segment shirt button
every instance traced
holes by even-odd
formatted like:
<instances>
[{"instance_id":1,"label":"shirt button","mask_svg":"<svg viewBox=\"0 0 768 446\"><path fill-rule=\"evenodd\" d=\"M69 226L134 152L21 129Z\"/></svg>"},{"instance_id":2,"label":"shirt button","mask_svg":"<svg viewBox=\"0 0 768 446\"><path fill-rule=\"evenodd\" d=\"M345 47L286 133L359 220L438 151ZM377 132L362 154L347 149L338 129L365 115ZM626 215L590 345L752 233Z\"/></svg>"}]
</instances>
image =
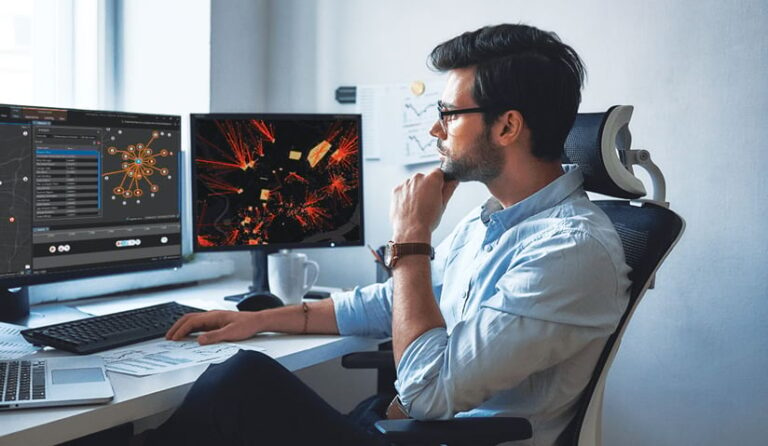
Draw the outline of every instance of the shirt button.
<instances>
[{"instance_id":1,"label":"shirt button","mask_svg":"<svg viewBox=\"0 0 768 446\"><path fill-rule=\"evenodd\" d=\"M493 246L489 244L487 245L485 245L484 250L487 252L491 252L493 248Z\"/></svg>"}]
</instances>

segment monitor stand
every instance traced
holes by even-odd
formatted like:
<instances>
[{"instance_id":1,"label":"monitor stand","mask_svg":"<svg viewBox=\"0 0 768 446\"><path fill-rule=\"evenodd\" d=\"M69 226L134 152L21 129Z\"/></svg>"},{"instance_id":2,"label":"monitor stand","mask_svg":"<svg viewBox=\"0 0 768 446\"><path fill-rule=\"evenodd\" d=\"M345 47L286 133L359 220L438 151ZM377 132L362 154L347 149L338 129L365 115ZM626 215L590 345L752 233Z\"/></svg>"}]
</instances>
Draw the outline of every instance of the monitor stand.
<instances>
[{"instance_id":1,"label":"monitor stand","mask_svg":"<svg viewBox=\"0 0 768 446\"><path fill-rule=\"evenodd\" d=\"M252 283L249 287L249 291L244 293L226 296L223 299L230 301L240 301L244 298L257 295L270 294L268 282L268 272L267 255L272 252L277 252L274 250L269 250L261 248L251 250L253 278Z\"/></svg>"},{"instance_id":2,"label":"monitor stand","mask_svg":"<svg viewBox=\"0 0 768 446\"><path fill-rule=\"evenodd\" d=\"M30 309L28 287L20 287L22 288L0 289L0 321L12 323L17 322L29 316Z\"/></svg>"}]
</instances>

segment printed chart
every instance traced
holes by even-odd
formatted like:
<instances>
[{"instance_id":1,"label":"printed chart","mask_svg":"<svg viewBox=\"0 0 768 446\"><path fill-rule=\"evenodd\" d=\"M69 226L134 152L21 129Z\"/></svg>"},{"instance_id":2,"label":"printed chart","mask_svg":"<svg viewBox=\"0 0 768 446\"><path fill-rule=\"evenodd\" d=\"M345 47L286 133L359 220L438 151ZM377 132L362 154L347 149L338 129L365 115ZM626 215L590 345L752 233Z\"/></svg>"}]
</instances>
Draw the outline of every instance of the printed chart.
<instances>
[{"instance_id":1,"label":"printed chart","mask_svg":"<svg viewBox=\"0 0 768 446\"><path fill-rule=\"evenodd\" d=\"M202 346L195 341L157 341L147 344L141 344L119 349L112 350L99 354L104 360L107 370L119 373L135 376L144 376L176 370L203 363L222 361L237 353L240 349L246 349L263 351L265 349L258 347L246 347L236 344L224 343Z\"/></svg>"}]
</instances>

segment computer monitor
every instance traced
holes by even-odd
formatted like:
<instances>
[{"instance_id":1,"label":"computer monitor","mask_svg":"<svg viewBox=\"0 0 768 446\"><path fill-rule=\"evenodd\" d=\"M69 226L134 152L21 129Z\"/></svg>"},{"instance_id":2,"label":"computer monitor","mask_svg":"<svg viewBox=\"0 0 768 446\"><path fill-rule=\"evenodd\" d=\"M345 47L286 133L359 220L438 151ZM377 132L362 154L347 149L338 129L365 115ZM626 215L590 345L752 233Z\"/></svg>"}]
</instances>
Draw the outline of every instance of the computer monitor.
<instances>
[{"instance_id":1,"label":"computer monitor","mask_svg":"<svg viewBox=\"0 0 768 446\"><path fill-rule=\"evenodd\" d=\"M91 276L181 266L180 116L158 115L11 105L0 105L0 320L14 320L23 318L29 307L24 293L9 289L39 283L73 279Z\"/></svg>"},{"instance_id":2,"label":"computer monitor","mask_svg":"<svg viewBox=\"0 0 768 446\"><path fill-rule=\"evenodd\" d=\"M257 293L268 289L265 258L267 253L283 249L364 245L361 139L361 116L330 114L253 114L192 114L191 119L191 147L193 200L194 250L199 252L214 251L250 250L253 256L254 280L251 291ZM245 295L229 296L233 301Z\"/></svg>"}]
</instances>

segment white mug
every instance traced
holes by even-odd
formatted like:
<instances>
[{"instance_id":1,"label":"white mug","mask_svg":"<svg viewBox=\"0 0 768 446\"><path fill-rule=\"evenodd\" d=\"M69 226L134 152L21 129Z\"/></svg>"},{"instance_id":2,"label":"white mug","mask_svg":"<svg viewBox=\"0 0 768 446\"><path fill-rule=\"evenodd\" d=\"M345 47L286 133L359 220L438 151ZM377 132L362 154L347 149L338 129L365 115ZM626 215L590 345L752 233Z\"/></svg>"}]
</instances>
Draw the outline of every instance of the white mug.
<instances>
[{"instance_id":1,"label":"white mug","mask_svg":"<svg viewBox=\"0 0 768 446\"><path fill-rule=\"evenodd\" d=\"M316 282L319 275L319 266L316 262L309 260L305 254L286 251L282 251L268 255L268 282L270 291L282 300L285 305L300 304L303 297Z\"/></svg>"}]
</instances>

